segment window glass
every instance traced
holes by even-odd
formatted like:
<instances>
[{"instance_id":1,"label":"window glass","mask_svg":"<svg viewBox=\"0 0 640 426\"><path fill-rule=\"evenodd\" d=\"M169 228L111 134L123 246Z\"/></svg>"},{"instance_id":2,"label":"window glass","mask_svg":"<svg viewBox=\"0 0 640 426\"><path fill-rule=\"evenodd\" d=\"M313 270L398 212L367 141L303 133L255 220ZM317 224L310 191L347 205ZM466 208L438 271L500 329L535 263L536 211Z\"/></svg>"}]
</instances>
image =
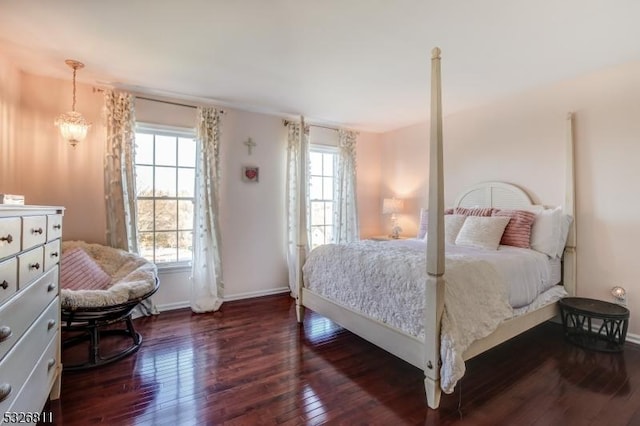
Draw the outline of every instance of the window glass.
<instances>
[{"instance_id":1,"label":"window glass","mask_svg":"<svg viewBox=\"0 0 640 426\"><path fill-rule=\"evenodd\" d=\"M136 148L135 157L137 222L139 251L142 256L158 264L168 264L176 262L190 262L192 258L192 236L193 232L196 144L195 139L184 136L183 130L173 135L165 129L159 129L157 133L150 128L136 133Z\"/></svg>"},{"instance_id":2,"label":"window glass","mask_svg":"<svg viewBox=\"0 0 640 426\"><path fill-rule=\"evenodd\" d=\"M311 248L314 248L320 245L333 242L333 216L334 208L335 164L337 157L337 149L324 146L312 146L310 150L309 163L310 176L309 179L309 195L311 202L309 215L310 237Z\"/></svg>"}]
</instances>

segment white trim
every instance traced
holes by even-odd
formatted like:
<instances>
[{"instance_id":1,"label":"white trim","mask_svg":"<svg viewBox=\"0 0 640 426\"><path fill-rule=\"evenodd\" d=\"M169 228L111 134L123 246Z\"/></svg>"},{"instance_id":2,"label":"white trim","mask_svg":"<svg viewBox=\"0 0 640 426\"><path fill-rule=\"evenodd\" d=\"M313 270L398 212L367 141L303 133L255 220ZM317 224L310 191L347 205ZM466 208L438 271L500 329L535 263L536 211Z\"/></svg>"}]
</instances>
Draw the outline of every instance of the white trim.
<instances>
[{"instance_id":1,"label":"white trim","mask_svg":"<svg viewBox=\"0 0 640 426\"><path fill-rule=\"evenodd\" d=\"M196 130L194 126L193 128L187 127L175 126L144 122L136 121L135 132L147 133L151 133L172 136L196 137Z\"/></svg>"},{"instance_id":2,"label":"white trim","mask_svg":"<svg viewBox=\"0 0 640 426\"><path fill-rule=\"evenodd\" d=\"M182 302L178 302L163 304L156 305L157 308L159 312L163 312L168 311L181 309L186 308L190 308L190 304L189 301L180 301Z\"/></svg>"},{"instance_id":3,"label":"white trim","mask_svg":"<svg viewBox=\"0 0 640 426\"><path fill-rule=\"evenodd\" d=\"M249 292L233 294L234 295L228 295L223 297L224 302L248 299L265 296L287 293L291 292L289 286L272 289ZM190 308L190 304L189 301L182 301L157 305L158 311L161 312L186 308Z\"/></svg>"},{"instance_id":4,"label":"white trim","mask_svg":"<svg viewBox=\"0 0 640 426\"><path fill-rule=\"evenodd\" d=\"M630 342L631 343L640 345L640 335L631 333L627 333L626 340L626 342Z\"/></svg>"},{"instance_id":5,"label":"white trim","mask_svg":"<svg viewBox=\"0 0 640 426\"><path fill-rule=\"evenodd\" d=\"M238 293L230 295L223 295L223 302L232 301L252 298L285 293L288 293L292 290L287 286L283 286L278 288L265 290L255 291L242 293Z\"/></svg>"},{"instance_id":6,"label":"white trim","mask_svg":"<svg viewBox=\"0 0 640 426\"><path fill-rule=\"evenodd\" d=\"M156 263L157 271L158 269L158 274L173 274L189 272L190 274L192 267L190 260L186 262L180 262Z\"/></svg>"},{"instance_id":7,"label":"white trim","mask_svg":"<svg viewBox=\"0 0 640 426\"><path fill-rule=\"evenodd\" d=\"M316 143L310 143L309 148L310 152L315 152L331 154L338 154L339 152L339 147L335 145L324 144Z\"/></svg>"}]
</instances>

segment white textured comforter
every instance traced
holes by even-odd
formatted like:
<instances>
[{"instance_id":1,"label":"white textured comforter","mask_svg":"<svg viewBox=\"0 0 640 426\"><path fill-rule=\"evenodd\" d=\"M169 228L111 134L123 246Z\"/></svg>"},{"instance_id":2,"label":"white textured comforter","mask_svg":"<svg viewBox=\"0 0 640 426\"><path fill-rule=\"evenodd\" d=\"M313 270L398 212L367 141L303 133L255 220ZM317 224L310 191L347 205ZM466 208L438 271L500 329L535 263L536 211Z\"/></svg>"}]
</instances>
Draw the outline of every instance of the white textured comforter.
<instances>
[{"instance_id":1,"label":"white textured comforter","mask_svg":"<svg viewBox=\"0 0 640 426\"><path fill-rule=\"evenodd\" d=\"M361 241L353 244L320 246L311 252L303 268L305 287L314 292L420 339L424 340L424 288L426 280L426 267L425 244L419 241L389 242ZM507 261L504 271L500 264L465 250L456 251L455 246L447 246L445 304L441 329L441 388L446 393L452 393L456 383L463 376L465 369L463 358L464 351L475 341L488 335L495 330L500 323L514 314L508 298L510 291L506 277L512 267Z\"/></svg>"}]
</instances>

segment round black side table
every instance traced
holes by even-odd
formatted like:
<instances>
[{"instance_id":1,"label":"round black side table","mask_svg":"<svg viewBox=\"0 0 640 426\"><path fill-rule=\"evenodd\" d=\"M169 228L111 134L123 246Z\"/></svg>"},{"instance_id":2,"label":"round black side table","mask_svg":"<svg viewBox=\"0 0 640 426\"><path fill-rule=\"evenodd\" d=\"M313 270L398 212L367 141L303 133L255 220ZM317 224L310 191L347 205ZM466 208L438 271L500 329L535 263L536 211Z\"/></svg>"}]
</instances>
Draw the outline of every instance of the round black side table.
<instances>
[{"instance_id":1,"label":"round black side table","mask_svg":"<svg viewBox=\"0 0 640 426\"><path fill-rule=\"evenodd\" d=\"M628 326L629 310L623 306L608 302L593 299L576 297L567 297L558 301L566 340L572 343L587 349L608 352L619 352L623 350Z\"/></svg>"}]
</instances>

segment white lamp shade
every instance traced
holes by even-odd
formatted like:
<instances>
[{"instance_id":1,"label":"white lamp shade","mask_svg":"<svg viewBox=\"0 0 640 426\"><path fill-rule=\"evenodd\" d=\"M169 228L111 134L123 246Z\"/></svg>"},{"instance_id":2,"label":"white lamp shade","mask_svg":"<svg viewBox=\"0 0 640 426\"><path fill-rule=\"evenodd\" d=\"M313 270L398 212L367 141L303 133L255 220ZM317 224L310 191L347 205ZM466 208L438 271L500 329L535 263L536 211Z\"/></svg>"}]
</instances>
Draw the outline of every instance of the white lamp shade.
<instances>
[{"instance_id":1,"label":"white lamp shade","mask_svg":"<svg viewBox=\"0 0 640 426\"><path fill-rule=\"evenodd\" d=\"M394 198L384 198L383 201L382 214L392 214L401 213L403 209L404 205L403 200L398 199Z\"/></svg>"}]
</instances>

